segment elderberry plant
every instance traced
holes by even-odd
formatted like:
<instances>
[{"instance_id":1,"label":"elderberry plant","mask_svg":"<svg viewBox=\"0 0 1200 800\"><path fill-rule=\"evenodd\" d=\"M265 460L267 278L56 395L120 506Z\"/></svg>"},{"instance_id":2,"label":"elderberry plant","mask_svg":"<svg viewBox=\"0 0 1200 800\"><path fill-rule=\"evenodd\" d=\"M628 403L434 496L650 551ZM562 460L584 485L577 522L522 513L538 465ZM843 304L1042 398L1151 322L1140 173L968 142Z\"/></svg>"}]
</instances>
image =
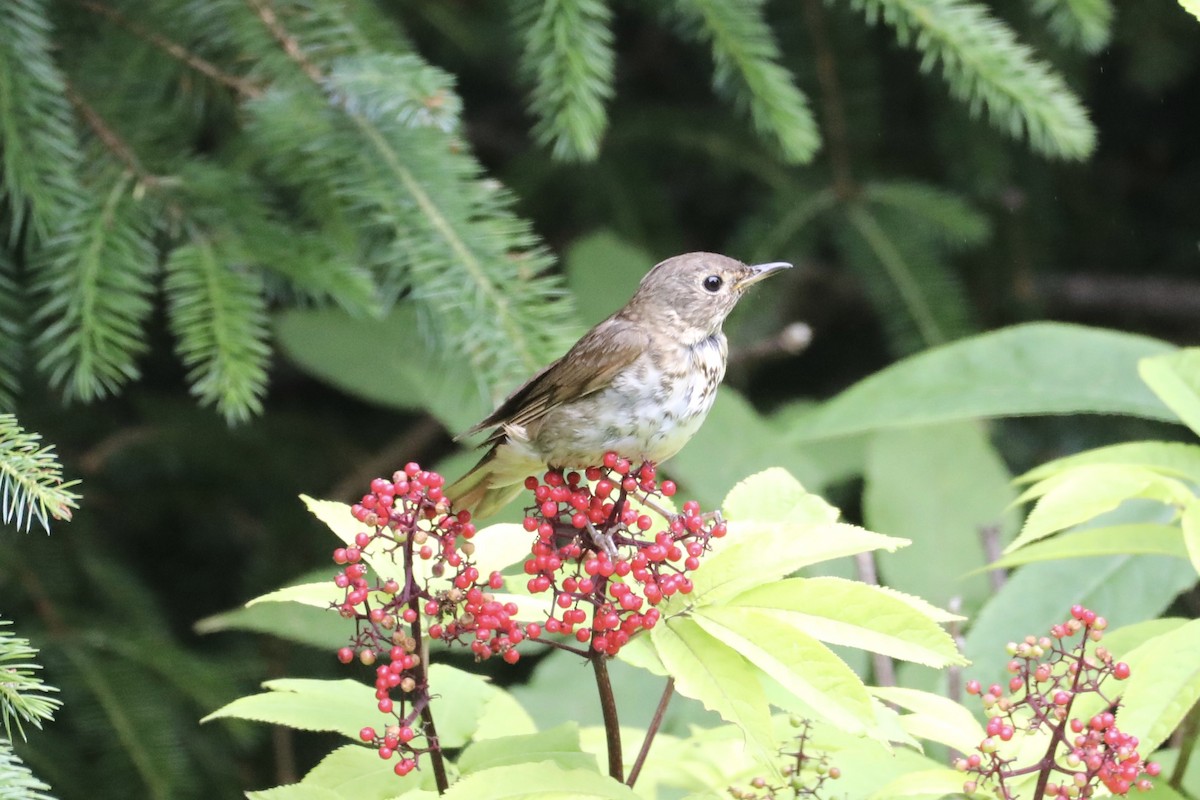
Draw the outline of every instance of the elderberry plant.
<instances>
[{"instance_id":1,"label":"elderberry plant","mask_svg":"<svg viewBox=\"0 0 1200 800\"><path fill-rule=\"evenodd\" d=\"M962 786L967 795L986 789L1002 800L1020 799L1013 783L1024 776L1037 775L1033 798L1087 798L1096 796L1101 785L1112 794L1124 796L1133 788L1146 792L1161 769L1156 762L1144 762L1138 751L1138 738L1121 731L1115 722L1119 703L1106 695L1107 680L1124 681L1132 674L1129 665L1117 661L1100 643L1108 622L1093 611L1076 604L1065 622L1052 626L1048 636L1027 636L1023 642L1009 643L1008 694L999 683L985 688L977 680L966 683L967 694L979 696L988 719L985 736L975 752L955 760L955 768L972 776ZM1020 763L1013 753L1017 733L1049 733L1049 742L1043 756L1032 763ZM1072 715L1077 703L1086 695L1096 695L1108 709L1085 719Z\"/></svg>"}]
</instances>

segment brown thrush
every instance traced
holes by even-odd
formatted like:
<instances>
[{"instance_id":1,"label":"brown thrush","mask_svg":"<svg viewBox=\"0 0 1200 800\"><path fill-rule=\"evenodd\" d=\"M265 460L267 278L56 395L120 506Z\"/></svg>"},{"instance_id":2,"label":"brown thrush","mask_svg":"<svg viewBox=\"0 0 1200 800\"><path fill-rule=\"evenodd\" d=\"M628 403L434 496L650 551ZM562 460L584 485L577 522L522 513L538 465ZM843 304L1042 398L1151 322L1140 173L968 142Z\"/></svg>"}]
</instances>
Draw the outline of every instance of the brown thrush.
<instances>
[{"instance_id":1,"label":"brown thrush","mask_svg":"<svg viewBox=\"0 0 1200 800\"><path fill-rule=\"evenodd\" d=\"M714 401L716 390L726 371L727 341L721 326L748 286L792 265L780 262L751 266L718 254L698 252L673 257L656 265L645 275L633 297L623 308L587 332L567 353L532 377L464 436L493 428L483 445L490 449L473 469L445 491L457 508L471 510L476 517L489 517L519 494L525 477L549 467L579 468L601 464L605 452L614 451L631 459L659 463L676 454L698 430Z\"/></svg>"}]
</instances>

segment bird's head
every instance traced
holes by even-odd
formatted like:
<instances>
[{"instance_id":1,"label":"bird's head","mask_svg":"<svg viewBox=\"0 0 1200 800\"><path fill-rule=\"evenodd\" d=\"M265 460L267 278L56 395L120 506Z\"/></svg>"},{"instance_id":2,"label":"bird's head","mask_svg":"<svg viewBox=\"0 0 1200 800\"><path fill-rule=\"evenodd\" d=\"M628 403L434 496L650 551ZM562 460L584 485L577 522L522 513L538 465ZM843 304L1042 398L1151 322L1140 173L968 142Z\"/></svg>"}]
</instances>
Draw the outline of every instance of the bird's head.
<instances>
[{"instance_id":1,"label":"bird's head","mask_svg":"<svg viewBox=\"0 0 1200 800\"><path fill-rule=\"evenodd\" d=\"M643 319L660 321L662 326L669 326L683 333L685 338L699 341L719 332L724 321L748 287L767 277L792 266L784 261L755 265L749 265L717 253L695 252L673 257L657 264L645 275L628 307L628 311Z\"/></svg>"}]
</instances>

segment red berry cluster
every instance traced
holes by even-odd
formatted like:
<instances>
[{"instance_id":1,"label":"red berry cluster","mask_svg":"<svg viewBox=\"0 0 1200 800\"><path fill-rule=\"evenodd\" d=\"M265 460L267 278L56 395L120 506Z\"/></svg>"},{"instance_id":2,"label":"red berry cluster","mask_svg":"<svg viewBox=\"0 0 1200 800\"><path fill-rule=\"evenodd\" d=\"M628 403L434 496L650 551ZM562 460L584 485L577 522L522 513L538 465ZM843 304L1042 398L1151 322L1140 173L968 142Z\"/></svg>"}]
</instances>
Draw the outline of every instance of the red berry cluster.
<instances>
[{"instance_id":1,"label":"red berry cluster","mask_svg":"<svg viewBox=\"0 0 1200 800\"><path fill-rule=\"evenodd\" d=\"M974 793L982 783L990 785L998 798L1010 800L1015 797L1006 784L1019 776L1038 773L1038 797L1091 798L1100 783L1115 795L1126 795L1132 787L1144 791L1152 787L1149 778L1159 774L1159 764L1141 760L1137 738L1119 731L1112 711L1098 714L1086 721L1070 716L1073 703L1081 694L1096 693L1113 710L1117 707L1102 691L1102 684L1108 677L1121 682L1130 676L1130 668L1097 643L1101 640L1108 621L1078 604L1071 609L1071 618L1051 628L1049 637L1028 637L1021 643L1009 643L1008 695L999 683L985 688L977 681L968 681L966 692L980 697L988 718L985 737L974 753L955 761L955 768L978 776L964 783L964 792ZM1003 744L1020 731L1048 730L1057 745L1042 761L1021 767L1002 755ZM1067 641L1081 634L1078 644Z\"/></svg>"},{"instance_id":2,"label":"red berry cluster","mask_svg":"<svg viewBox=\"0 0 1200 800\"><path fill-rule=\"evenodd\" d=\"M792 718L789 723L800 731L795 735L795 750L781 750L780 755L786 760L780 770L786 782L782 785L768 783L766 778L756 777L751 780L751 789L728 788L728 793L736 800L781 800L786 797L820 800L820 794L827 781L840 779L842 770L831 765L828 753L811 754L810 742L812 722L806 719Z\"/></svg>"},{"instance_id":3,"label":"red berry cluster","mask_svg":"<svg viewBox=\"0 0 1200 800\"><path fill-rule=\"evenodd\" d=\"M526 478L525 487L534 493L534 504L528 507L523 527L537 536L524 566L530 593L553 592L554 610L544 626L547 632L571 635L594 650L614 656L635 633L655 627L661 615L655 606L676 593L688 594L693 588L687 573L696 568L712 537L724 536L727 528L718 516L702 516L695 502L684 503L683 514L671 514L657 507L660 500L675 494L673 481L656 482L655 465L647 463L634 471L630 461L611 452L604 456L603 465L579 471L549 470L540 481L535 477ZM660 514L668 523L656 532L654 518L636 509L632 500ZM535 638L542 631L530 625L526 632Z\"/></svg>"},{"instance_id":4,"label":"red berry cluster","mask_svg":"<svg viewBox=\"0 0 1200 800\"><path fill-rule=\"evenodd\" d=\"M411 744L424 728L422 715L428 708L429 690L421 657L422 624L418 612L454 617L455 635L481 631L486 623L499 628L485 589L496 585L498 574L479 582L480 575L471 562L475 529L467 512L452 513L443 494L444 478L411 462L389 479L373 479L369 493L351 507L352 515L368 529L356 534L353 545L336 549L332 559L343 568L333 580L346 594L335 607L344 618L356 620L356 630L350 644L337 651L340 662L349 663L357 658L363 665L375 666L377 710L396 719L379 734L372 728L363 728L361 738L375 746L384 760L400 755L394 771L403 776L416 767L418 755L436 748L436 742L426 741L423 748ZM419 562L427 562L426 574L448 578L449 587L436 591L417 575ZM388 559L396 568L394 575L380 574L369 580L366 559L369 552L377 572ZM444 633L447 626L433 625L429 634ZM501 609L505 617L516 609Z\"/></svg>"}]
</instances>

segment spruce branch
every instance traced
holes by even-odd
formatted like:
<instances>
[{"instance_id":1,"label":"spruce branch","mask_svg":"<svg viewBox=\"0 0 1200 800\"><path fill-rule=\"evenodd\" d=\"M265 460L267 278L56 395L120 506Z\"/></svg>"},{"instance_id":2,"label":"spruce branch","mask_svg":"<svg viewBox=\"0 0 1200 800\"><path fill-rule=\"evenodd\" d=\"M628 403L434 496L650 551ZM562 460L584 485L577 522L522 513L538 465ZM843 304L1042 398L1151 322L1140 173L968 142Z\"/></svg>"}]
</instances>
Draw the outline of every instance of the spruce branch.
<instances>
[{"instance_id":1,"label":"spruce branch","mask_svg":"<svg viewBox=\"0 0 1200 800\"><path fill-rule=\"evenodd\" d=\"M40 729L43 721L53 720L54 711L61 706L61 701L51 695L58 691L55 687L46 685L36 673L42 668L35 661L38 651L30 645L28 640L17 636L7 627L11 625L11 620L0 619L0 720L4 728L4 738L12 741L14 726L20 738L25 739L23 724L30 724Z\"/></svg>"},{"instance_id":2,"label":"spruce branch","mask_svg":"<svg viewBox=\"0 0 1200 800\"><path fill-rule=\"evenodd\" d=\"M377 243L374 260L407 277L430 339L465 356L479 377L482 391L495 400L519 379L565 349L573 333L571 309L560 278L546 275L552 262L525 222L511 213L512 197L495 182L482 178L480 166L466 152L454 126L430 110L447 107L448 79L438 79L432 69L416 58L381 56L342 57L327 66L318 63L264 0L247 0L280 46L320 91L319 106L310 92L278 86L249 104L251 135L265 136L260 146L281 164L277 172L337 187L334 194L346 214L365 221L367 238ZM410 98L409 108L401 92L383 106L374 96L380 87L437 85L434 95ZM293 136L297 119L303 119L303 136Z\"/></svg>"},{"instance_id":3,"label":"spruce branch","mask_svg":"<svg viewBox=\"0 0 1200 800\"><path fill-rule=\"evenodd\" d=\"M970 112L976 116L986 109L988 120L998 129L1017 139L1027 137L1031 148L1042 155L1074 160L1086 158L1095 148L1096 132L1084 108L1058 72L1037 59L1029 48L1019 42L1010 27L991 15L986 7L970 0L851 0L851 5L864 11L870 23L881 19L895 30L901 44L915 46L923 55L922 70L931 71L938 63L953 97L968 104Z\"/></svg>"},{"instance_id":4,"label":"spruce branch","mask_svg":"<svg viewBox=\"0 0 1200 800\"><path fill-rule=\"evenodd\" d=\"M45 237L59 225L79 191L75 169L82 159L72 123L70 109L64 98L64 81L51 55L50 24L45 0L5 0L0 6L0 200L7 200L10 207L10 241L18 237L27 218L36 236Z\"/></svg>"},{"instance_id":5,"label":"spruce branch","mask_svg":"<svg viewBox=\"0 0 1200 800\"><path fill-rule=\"evenodd\" d=\"M673 0L672 10L683 23L683 30L692 37L711 44L715 66L714 88L743 108L748 109L753 125L759 133L776 141L785 160L791 163L804 163L810 161L821 143L816 123L804 95L796 86L789 72L779 64L780 54L772 33L763 15L763 0Z\"/></svg>"},{"instance_id":6,"label":"spruce branch","mask_svg":"<svg viewBox=\"0 0 1200 800\"><path fill-rule=\"evenodd\" d=\"M988 218L969 204L963 197L929 184L903 181L870 182L862 187L862 196L867 202L903 213L935 240L955 249L962 249L982 244L989 238L991 231Z\"/></svg>"},{"instance_id":7,"label":"spruce branch","mask_svg":"<svg viewBox=\"0 0 1200 800\"><path fill-rule=\"evenodd\" d=\"M37 778L13 751L11 741L0 737L0 795L7 800L55 800L47 793L51 787Z\"/></svg>"},{"instance_id":8,"label":"spruce branch","mask_svg":"<svg viewBox=\"0 0 1200 800\"><path fill-rule=\"evenodd\" d=\"M261 94L261 90L253 83L231 74L164 35L141 24L118 9L97 0L73 0L81 7L125 29L135 36L146 41L192 69L216 82L225 86L246 97L254 97Z\"/></svg>"},{"instance_id":9,"label":"spruce branch","mask_svg":"<svg viewBox=\"0 0 1200 800\"><path fill-rule=\"evenodd\" d=\"M8 252L0 245L0 411L12 408L19 388L18 375L23 359L24 320L25 316L22 291L17 281L15 266Z\"/></svg>"},{"instance_id":10,"label":"spruce branch","mask_svg":"<svg viewBox=\"0 0 1200 800\"><path fill-rule=\"evenodd\" d=\"M901 353L948 342L970 330L968 304L959 280L944 260L936 239L928 233L928 223L907 213L856 200L845 205L843 220L834 232L848 261L860 271L871 299L891 335L893 346Z\"/></svg>"},{"instance_id":11,"label":"spruce branch","mask_svg":"<svg viewBox=\"0 0 1200 800\"><path fill-rule=\"evenodd\" d=\"M267 319L261 281L256 275L223 258L218 246L193 229L187 243L177 246L167 259L164 288L167 294L170 326L177 339L177 352L189 372L190 391L204 405L215 405L231 424L244 421L261 410L266 387L269 356Z\"/></svg>"},{"instance_id":12,"label":"spruce branch","mask_svg":"<svg viewBox=\"0 0 1200 800\"><path fill-rule=\"evenodd\" d=\"M53 446L40 446L40 435L24 431L12 414L0 412L0 518L6 524L12 522L18 529L28 529L35 518L48 533L49 518L69 521L80 497L72 489L79 481L64 482L60 465L54 452Z\"/></svg>"},{"instance_id":13,"label":"spruce branch","mask_svg":"<svg viewBox=\"0 0 1200 800\"><path fill-rule=\"evenodd\" d=\"M614 60L611 11L606 0L517 0L513 17L524 42L520 70L531 87L529 107L537 119L535 134L542 144L550 146L555 157L566 160L590 161L596 158L607 123L606 103L613 96Z\"/></svg>"},{"instance_id":14,"label":"spruce branch","mask_svg":"<svg viewBox=\"0 0 1200 800\"><path fill-rule=\"evenodd\" d=\"M135 360L147 347L141 326L152 308L149 296L156 260L147 210L134 196L135 175L125 173L115 178L107 189L85 192L74 204L56 234L47 243L38 266L38 277L34 289L40 304L34 320L45 326L35 341L41 352L38 366L68 399L94 400L116 392L126 382L139 376Z\"/></svg>"},{"instance_id":15,"label":"spruce branch","mask_svg":"<svg viewBox=\"0 0 1200 800\"><path fill-rule=\"evenodd\" d=\"M1088 53L1099 53L1111 40L1114 8L1111 0L1032 0L1033 11L1046 19L1049 30L1062 44L1079 48Z\"/></svg>"}]
</instances>

